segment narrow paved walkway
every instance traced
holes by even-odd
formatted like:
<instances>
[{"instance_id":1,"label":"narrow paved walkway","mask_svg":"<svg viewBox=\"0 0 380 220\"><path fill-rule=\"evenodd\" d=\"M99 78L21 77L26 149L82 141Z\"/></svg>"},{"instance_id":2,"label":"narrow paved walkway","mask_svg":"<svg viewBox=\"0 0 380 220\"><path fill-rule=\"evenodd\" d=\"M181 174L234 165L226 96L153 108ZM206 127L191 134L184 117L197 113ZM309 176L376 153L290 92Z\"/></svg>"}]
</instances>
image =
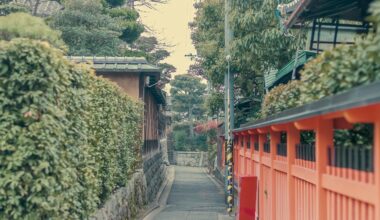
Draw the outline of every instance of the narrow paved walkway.
<instances>
[{"instance_id":1,"label":"narrow paved walkway","mask_svg":"<svg viewBox=\"0 0 380 220\"><path fill-rule=\"evenodd\" d=\"M175 170L175 178L167 203L166 208L153 218L157 220L225 220L234 219L225 215L226 211L226 207L224 203L224 195L223 188L216 183L213 182L206 174L203 168L181 167L176 165Z\"/></svg>"}]
</instances>

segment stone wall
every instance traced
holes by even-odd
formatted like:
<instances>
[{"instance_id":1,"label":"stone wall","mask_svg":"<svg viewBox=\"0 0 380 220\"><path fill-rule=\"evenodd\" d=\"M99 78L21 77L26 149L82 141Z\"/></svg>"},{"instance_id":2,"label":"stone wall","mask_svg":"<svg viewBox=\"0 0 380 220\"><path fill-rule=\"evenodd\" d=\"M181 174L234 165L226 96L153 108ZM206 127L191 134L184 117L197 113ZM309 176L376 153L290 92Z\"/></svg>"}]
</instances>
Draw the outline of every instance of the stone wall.
<instances>
[{"instance_id":1,"label":"stone wall","mask_svg":"<svg viewBox=\"0 0 380 220\"><path fill-rule=\"evenodd\" d=\"M174 142L173 138L174 140L173 133L171 132L169 132L167 136L167 148L168 160L170 164L175 164L174 157Z\"/></svg>"},{"instance_id":2,"label":"stone wall","mask_svg":"<svg viewBox=\"0 0 380 220\"><path fill-rule=\"evenodd\" d=\"M143 163L143 169L141 169L132 175L126 187L121 188L115 191L102 208L96 211L90 219L93 220L128 220L133 218L155 199L158 192L162 184L166 178L166 166L163 162L162 157L162 153L157 153L156 155Z\"/></svg>"},{"instance_id":3,"label":"stone wall","mask_svg":"<svg viewBox=\"0 0 380 220\"><path fill-rule=\"evenodd\" d=\"M208 165L208 153L206 152L191 152L179 151L175 151L173 155L174 163L177 165L182 166L201 167L207 167Z\"/></svg>"},{"instance_id":4,"label":"stone wall","mask_svg":"<svg viewBox=\"0 0 380 220\"><path fill-rule=\"evenodd\" d=\"M155 199L156 195L160 188L163 182L166 178L166 166L163 162L162 156L162 152L158 153L147 161L144 162L143 167L146 178L147 188L148 201L151 202Z\"/></svg>"}]
</instances>

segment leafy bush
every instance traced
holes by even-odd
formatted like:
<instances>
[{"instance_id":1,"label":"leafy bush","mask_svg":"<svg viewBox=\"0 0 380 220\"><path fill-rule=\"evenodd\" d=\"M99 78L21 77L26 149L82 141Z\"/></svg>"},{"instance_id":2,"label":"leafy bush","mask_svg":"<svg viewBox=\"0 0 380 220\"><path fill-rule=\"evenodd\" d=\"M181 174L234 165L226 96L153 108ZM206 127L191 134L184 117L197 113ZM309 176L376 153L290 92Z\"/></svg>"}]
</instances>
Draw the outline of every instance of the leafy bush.
<instances>
[{"instance_id":1,"label":"leafy bush","mask_svg":"<svg viewBox=\"0 0 380 220\"><path fill-rule=\"evenodd\" d=\"M97 177L99 186L98 190L100 201L105 201L114 189L125 185L129 174L134 171L138 165L139 151L141 144L141 105L138 105L128 97L123 95L118 86L113 84L106 80L97 77L91 79L91 93L89 111L91 113L89 122L91 134L89 140L94 151L95 160L97 161Z\"/></svg>"},{"instance_id":2,"label":"leafy bush","mask_svg":"<svg viewBox=\"0 0 380 220\"><path fill-rule=\"evenodd\" d=\"M354 87L370 83L380 79L380 37L371 35L363 39L358 40L355 45L351 46L346 45L338 47L330 51L325 51L315 59L306 64L304 69L301 74L302 83L300 87L301 95L300 99L302 103L308 103L312 101L318 100L324 97L342 92Z\"/></svg>"},{"instance_id":3,"label":"leafy bush","mask_svg":"<svg viewBox=\"0 0 380 220\"><path fill-rule=\"evenodd\" d=\"M376 33L370 34L357 40L355 46L343 45L329 51L325 51L316 58L308 62L301 73L301 82L295 83L293 82L288 85L281 85L271 90L265 97L261 112L264 117L274 114L289 108L296 107L297 105L306 104L320 99L324 97L336 94L357 86L371 83L380 79L380 31ZM371 7L369 10L372 14L369 18L376 26L380 26L380 0L371 3Z\"/></svg>"},{"instance_id":4,"label":"leafy bush","mask_svg":"<svg viewBox=\"0 0 380 220\"><path fill-rule=\"evenodd\" d=\"M178 123L173 126L174 146L175 150L180 151L207 151L208 146L207 141L207 133L202 133L198 134L193 131L194 127L192 123Z\"/></svg>"},{"instance_id":5,"label":"leafy bush","mask_svg":"<svg viewBox=\"0 0 380 220\"><path fill-rule=\"evenodd\" d=\"M116 85L93 74L88 67L70 64L58 49L51 48L48 43L24 39L15 39L11 41L0 41L0 64L0 137L0 219L86 219L100 205L105 201L113 190L126 184L129 175L139 164L139 151L141 144L141 106L122 93Z\"/></svg>"},{"instance_id":6,"label":"leafy bush","mask_svg":"<svg viewBox=\"0 0 380 220\"><path fill-rule=\"evenodd\" d=\"M28 10L25 6L17 4L6 2L7 3L2 3L0 0L0 16L5 16L12 13L19 12L23 12L27 13L28 11Z\"/></svg>"},{"instance_id":7,"label":"leafy bush","mask_svg":"<svg viewBox=\"0 0 380 220\"><path fill-rule=\"evenodd\" d=\"M280 85L269 92L265 97L261 112L264 117L268 116L298 105L305 104L324 98L324 97L340 93L354 87L371 83L380 79L380 31L357 40L356 44L351 46L345 45L335 48L330 51L325 51L316 58L308 62L301 73L301 82L296 83L293 88L291 84L286 85ZM354 124L352 129L348 130L335 130L334 135L334 145L347 148L358 147L369 147L373 145L373 126L370 124ZM380 1L376 0L371 6L370 12L372 13L370 19L375 25L380 26ZM314 140L312 138L302 135L301 136L308 140Z\"/></svg>"},{"instance_id":8,"label":"leafy bush","mask_svg":"<svg viewBox=\"0 0 380 220\"><path fill-rule=\"evenodd\" d=\"M0 17L0 40L10 40L14 38L26 38L46 41L55 46L62 49L66 49L65 43L61 39L61 32L53 30L47 25L45 23L43 19L24 13L13 13L6 16Z\"/></svg>"},{"instance_id":9,"label":"leafy bush","mask_svg":"<svg viewBox=\"0 0 380 220\"><path fill-rule=\"evenodd\" d=\"M175 130L173 131L174 137L174 142L175 150L180 151L185 151L189 148L191 148L187 145L189 144L188 139L188 133L184 130Z\"/></svg>"},{"instance_id":10,"label":"leafy bush","mask_svg":"<svg viewBox=\"0 0 380 220\"><path fill-rule=\"evenodd\" d=\"M117 8L113 8L107 9L107 13L113 18L122 18L126 20L137 20L139 17L139 13L135 10L131 8L125 8L119 7Z\"/></svg>"},{"instance_id":11,"label":"leafy bush","mask_svg":"<svg viewBox=\"0 0 380 220\"><path fill-rule=\"evenodd\" d=\"M109 5L113 7L117 6L121 6L125 4L125 0L106 0L106 1Z\"/></svg>"},{"instance_id":12,"label":"leafy bush","mask_svg":"<svg viewBox=\"0 0 380 220\"><path fill-rule=\"evenodd\" d=\"M1 149L0 170L0 199L1 219L46 219L50 217L78 218L89 210L82 210L81 200L79 196L87 190L86 183L80 182L77 170L83 165L88 166L86 161L81 161L81 145L83 136L78 134L79 139L75 142L71 140L76 129L67 118L69 114L65 104L69 101L65 97L69 94L71 73L67 65L58 51L43 43L38 43L28 40L14 40L9 43L1 41L0 64L0 104L0 143Z\"/></svg>"},{"instance_id":13,"label":"leafy bush","mask_svg":"<svg viewBox=\"0 0 380 220\"><path fill-rule=\"evenodd\" d=\"M286 84L282 84L278 86L273 89L266 95L262 104L261 115L263 117L267 117L276 113L278 113L287 109L297 106L300 94L299 85L300 87L300 81L291 81L290 83Z\"/></svg>"}]
</instances>

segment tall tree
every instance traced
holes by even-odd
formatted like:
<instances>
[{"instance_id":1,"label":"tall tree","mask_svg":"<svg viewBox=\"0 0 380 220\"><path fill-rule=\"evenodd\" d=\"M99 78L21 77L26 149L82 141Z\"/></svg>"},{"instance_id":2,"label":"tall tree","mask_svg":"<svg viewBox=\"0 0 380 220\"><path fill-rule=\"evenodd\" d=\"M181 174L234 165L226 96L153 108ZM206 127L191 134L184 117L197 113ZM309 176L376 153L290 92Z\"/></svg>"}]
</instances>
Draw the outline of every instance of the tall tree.
<instances>
[{"instance_id":1,"label":"tall tree","mask_svg":"<svg viewBox=\"0 0 380 220\"><path fill-rule=\"evenodd\" d=\"M106 1L109 5L113 7L120 6L124 5L126 1L127 0L106 0Z\"/></svg>"},{"instance_id":2,"label":"tall tree","mask_svg":"<svg viewBox=\"0 0 380 220\"><path fill-rule=\"evenodd\" d=\"M62 38L69 47L69 55L95 55L114 56L120 54L120 46L122 42L119 37L121 36L121 27L107 14L103 13L104 8L99 0L69 0L65 2L65 9L53 16L51 23L52 27L61 31L62 33Z\"/></svg>"},{"instance_id":3,"label":"tall tree","mask_svg":"<svg viewBox=\"0 0 380 220\"><path fill-rule=\"evenodd\" d=\"M23 5L17 4L13 2L11 1L13 0L0 0L0 16L5 16L12 13L21 12L27 12L29 11L28 8Z\"/></svg>"},{"instance_id":4,"label":"tall tree","mask_svg":"<svg viewBox=\"0 0 380 220\"><path fill-rule=\"evenodd\" d=\"M301 45L304 38L304 33L297 31L292 32L290 37L285 36L281 31L280 24L275 14L278 0L235 0L232 5L232 10L230 23L234 31L234 39L232 43L231 54L232 54L231 69L235 73L235 93L238 101L241 99L253 101L259 106L261 104L256 100L261 100L264 93L264 82L263 75L271 70L280 68L294 56L297 47ZM220 91L223 91L224 77L227 65L224 50L224 1L216 0L206 0L194 5L197 9L196 17L194 21L191 25L192 31L192 38L197 51L199 65L193 68L194 72L204 74L207 79L211 82L214 92L209 103L223 104L219 101L221 96ZM222 109L221 106L209 106L213 109ZM198 70L199 67L203 68L203 72ZM254 114L254 111L250 111L249 114ZM250 117L253 115L243 116L244 117Z\"/></svg>"},{"instance_id":5,"label":"tall tree","mask_svg":"<svg viewBox=\"0 0 380 220\"><path fill-rule=\"evenodd\" d=\"M158 41L156 37L152 36L148 37L142 36L132 44L130 49L125 52L125 56L142 56L146 58L149 62L156 65L162 69L161 82L160 86L162 87L166 84L170 82L171 78L171 73L175 72L176 68L172 65L163 61L170 56L170 52L165 49Z\"/></svg>"},{"instance_id":6,"label":"tall tree","mask_svg":"<svg viewBox=\"0 0 380 220\"><path fill-rule=\"evenodd\" d=\"M122 29L122 32L120 38L122 40L129 44L133 43L135 41L139 38L141 34L144 30L144 26L141 23L137 22L138 18L139 18L139 14L136 10L129 8L122 7L119 7L115 8L111 8L105 11L111 16L111 17L115 19L118 24Z\"/></svg>"},{"instance_id":7,"label":"tall tree","mask_svg":"<svg viewBox=\"0 0 380 220\"><path fill-rule=\"evenodd\" d=\"M132 44L135 40L139 38L144 29L143 25L138 21L139 15L134 9L117 7L118 8L109 8L105 7L100 0L66 0L64 3L64 10L56 14L52 18L51 25L62 32L63 39L70 48L69 55L92 55L115 56L123 55L124 51L128 44Z\"/></svg>"},{"instance_id":8,"label":"tall tree","mask_svg":"<svg viewBox=\"0 0 380 220\"><path fill-rule=\"evenodd\" d=\"M178 75L170 82L171 88L170 92L172 97L172 110L178 113L179 119L182 120L192 121L195 119L199 120L203 118L204 114L204 102L206 91L206 85L202 83L200 78L196 77L187 74L185 75Z\"/></svg>"}]
</instances>

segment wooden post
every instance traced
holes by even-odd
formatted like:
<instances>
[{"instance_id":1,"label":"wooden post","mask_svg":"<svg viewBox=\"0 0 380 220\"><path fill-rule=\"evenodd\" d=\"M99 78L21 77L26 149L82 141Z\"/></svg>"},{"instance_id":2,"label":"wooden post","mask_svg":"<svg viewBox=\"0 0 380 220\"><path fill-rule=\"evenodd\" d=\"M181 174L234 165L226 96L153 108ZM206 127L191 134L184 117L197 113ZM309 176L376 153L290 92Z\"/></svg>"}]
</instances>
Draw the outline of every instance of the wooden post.
<instances>
[{"instance_id":1,"label":"wooden post","mask_svg":"<svg viewBox=\"0 0 380 220\"><path fill-rule=\"evenodd\" d=\"M287 170L288 192L288 203L289 213L288 220L292 220L296 219L295 216L295 209L296 211L295 202L295 183L294 178L292 175L292 165L294 164L295 158L295 147L300 141L300 133L293 124L289 124L287 128L287 166L288 164Z\"/></svg>"},{"instance_id":2,"label":"wooden post","mask_svg":"<svg viewBox=\"0 0 380 220\"><path fill-rule=\"evenodd\" d=\"M327 159L327 150L329 146L333 147L333 137L334 135L333 120L326 120L320 119L317 121L316 136L316 170L317 176L316 189L317 201L316 206L317 204L316 211L316 219L327 219L326 193L322 186L322 175L326 173Z\"/></svg>"},{"instance_id":3,"label":"wooden post","mask_svg":"<svg viewBox=\"0 0 380 220\"><path fill-rule=\"evenodd\" d=\"M244 176L248 174L247 167L247 162L246 153L248 150L248 141L249 137L248 134L245 134L244 137L244 153L243 157L244 169L243 174Z\"/></svg>"},{"instance_id":4,"label":"wooden post","mask_svg":"<svg viewBox=\"0 0 380 220\"><path fill-rule=\"evenodd\" d=\"M374 164L373 164L375 176L375 184L377 191L377 198L378 198L375 205L375 219L380 219L380 116L378 113L374 123L374 139L373 148L374 156L373 154L374 160ZM380 112L380 107L379 110Z\"/></svg>"},{"instance_id":5,"label":"wooden post","mask_svg":"<svg viewBox=\"0 0 380 220\"><path fill-rule=\"evenodd\" d=\"M271 170L271 210L272 220L276 220L276 179L274 167L274 162L277 152L277 146L280 142L280 132L271 131L270 134L270 146Z\"/></svg>"},{"instance_id":6,"label":"wooden post","mask_svg":"<svg viewBox=\"0 0 380 220\"><path fill-rule=\"evenodd\" d=\"M259 136L259 168L260 166L259 173L260 171L259 178L259 218L261 219L265 219L264 214L264 189L263 170L262 160L263 150L263 146L266 140L266 134L258 134Z\"/></svg>"}]
</instances>

